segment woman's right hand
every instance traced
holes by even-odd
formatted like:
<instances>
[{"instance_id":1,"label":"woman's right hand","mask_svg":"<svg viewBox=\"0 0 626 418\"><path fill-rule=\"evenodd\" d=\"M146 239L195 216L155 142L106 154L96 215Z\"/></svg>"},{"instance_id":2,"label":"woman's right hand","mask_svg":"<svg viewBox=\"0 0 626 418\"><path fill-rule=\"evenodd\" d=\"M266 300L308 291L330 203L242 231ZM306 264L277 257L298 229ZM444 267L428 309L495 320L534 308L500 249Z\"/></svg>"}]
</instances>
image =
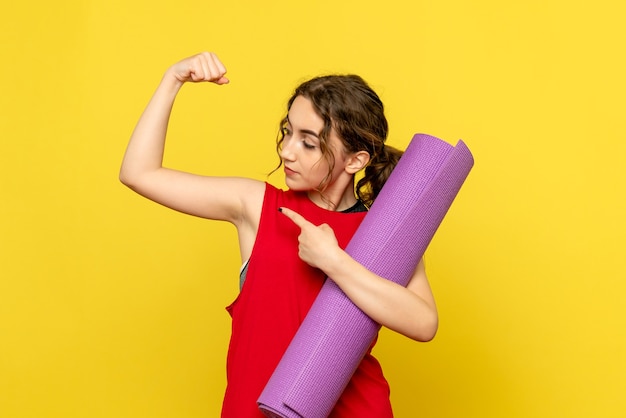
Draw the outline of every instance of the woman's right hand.
<instances>
[{"instance_id":1,"label":"woman's right hand","mask_svg":"<svg viewBox=\"0 0 626 418\"><path fill-rule=\"evenodd\" d=\"M173 65L168 71L180 82L212 82L216 84L221 85L229 83L229 79L225 77L226 69L215 53L209 52L202 52L202 53L189 57Z\"/></svg>"}]
</instances>

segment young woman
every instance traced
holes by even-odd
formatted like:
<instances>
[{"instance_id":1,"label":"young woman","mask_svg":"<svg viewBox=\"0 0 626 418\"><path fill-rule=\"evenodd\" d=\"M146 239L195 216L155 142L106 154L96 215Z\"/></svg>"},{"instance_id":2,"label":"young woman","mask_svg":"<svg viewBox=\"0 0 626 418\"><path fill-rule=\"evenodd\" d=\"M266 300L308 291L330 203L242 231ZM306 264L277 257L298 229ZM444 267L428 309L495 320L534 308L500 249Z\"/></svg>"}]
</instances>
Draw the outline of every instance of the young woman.
<instances>
[{"instance_id":1,"label":"young woman","mask_svg":"<svg viewBox=\"0 0 626 418\"><path fill-rule=\"evenodd\" d=\"M437 310L422 261L417 267L407 287L402 287L367 270L343 250L400 157L401 152L385 145L387 126L382 103L374 91L357 75L316 77L298 87L288 103L277 146L288 190L282 191L262 181L243 178L202 176L162 167L167 126L176 95L185 82L211 82L221 86L227 84L226 69L215 54L205 52L183 60L168 69L134 130L126 151L120 173L121 181L139 194L178 211L205 218L230 222L237 228L243 266L240 277L241 291L236 301L227 308L232 317L232 333L227 362L227 387L221 416L236 418L261 417L256 401L327 277L331 277L359 308L380 324L418 341L429 341L434 337L438 324ZM392 417L388 386L377 360L368 352L332 412L331 417ZM362 170L365 176L355 185L355 175Z\"/></svg>"}]
</instances>

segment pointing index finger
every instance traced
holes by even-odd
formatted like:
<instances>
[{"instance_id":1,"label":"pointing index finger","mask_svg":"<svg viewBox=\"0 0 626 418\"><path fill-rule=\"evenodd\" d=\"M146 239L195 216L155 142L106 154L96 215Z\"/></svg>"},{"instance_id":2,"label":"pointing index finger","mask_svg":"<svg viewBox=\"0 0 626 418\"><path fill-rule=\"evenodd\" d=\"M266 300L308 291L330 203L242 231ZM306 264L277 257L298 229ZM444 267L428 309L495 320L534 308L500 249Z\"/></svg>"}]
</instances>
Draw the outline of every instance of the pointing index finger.
<instances>
[{"instance_id":1,"label":"pointing index finger","mask_svg":"<svg viewBox=\"0 0 626 418\"><path fill-rule=\"evenodd\" d=\"M298 213L288 208L284 207L279 207L278 210L294 222L298 227L302 228L309 225L313 225L301 215Z\"/></svg>"}]
</instances>

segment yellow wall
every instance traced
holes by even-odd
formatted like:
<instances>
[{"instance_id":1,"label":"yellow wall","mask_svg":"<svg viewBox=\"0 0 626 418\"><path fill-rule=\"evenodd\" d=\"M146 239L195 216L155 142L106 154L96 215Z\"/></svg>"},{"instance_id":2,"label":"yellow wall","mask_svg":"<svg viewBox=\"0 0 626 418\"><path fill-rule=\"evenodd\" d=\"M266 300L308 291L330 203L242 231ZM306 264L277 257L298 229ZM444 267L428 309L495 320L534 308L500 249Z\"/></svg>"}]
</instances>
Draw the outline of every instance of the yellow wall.
<instances>
[{"instance_id":1,"label":"yellow wall","mask_svg":"<svg viewBox=\"0 0 626 418\"><path fill-rule=\"evenodd\" d=\"M261 179L276 163L273 147L276 127L291 89L304 78L326 72L356 72L367 78L387 104L392 144L403 147L415 132L427 132L453 142L463 137L475 154L477 164L430 248L426 262L442 316L439 336L430 344L419 344L384 331L377 350L391 384L397 417L623 417L625 412L626 349L625 266L626 161L623 5L616 1L352 1L249 1L177 3L146 1L66 1L54 2L14 2L1 6L0 19L2 62L0 69L0 418L216 417L224 386L224 363L230 320L223 308L236 296L238 257L233 227L176 214L134 195L117 181L117 171L128 136L165 68L177 59L205 49L218 51L229 70L230 86L185 86L173 115L166 163L194 172L244 175Z\"/></svg>"}]
</instances>

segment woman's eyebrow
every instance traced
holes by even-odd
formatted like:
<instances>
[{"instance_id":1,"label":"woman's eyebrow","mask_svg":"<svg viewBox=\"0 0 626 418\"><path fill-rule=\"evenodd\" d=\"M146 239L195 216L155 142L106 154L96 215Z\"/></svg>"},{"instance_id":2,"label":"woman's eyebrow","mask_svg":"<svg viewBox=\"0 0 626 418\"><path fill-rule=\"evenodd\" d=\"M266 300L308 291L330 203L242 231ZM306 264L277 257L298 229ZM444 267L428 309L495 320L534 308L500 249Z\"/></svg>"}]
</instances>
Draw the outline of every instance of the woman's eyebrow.
<instances>
[{"instance_id":1,"label":"woman's eyebrow","mask_svg":"<svg viewBox=\"0 0 626 418\"><path fill-rule=\"evenodd\" d=\"M298 129L299 132L313 136L318 139L320 139L319 133L316 132L312 130L306 129ZM288 118L287 116L286 121L293 129L293 125L289 119L289 117Z\"/></svg>"},{"instance_id":2,"label":"woman's eyebrow","mask_svg":"<svg viewBox=\"0 0 626 418\"><path fill-rule=\"evenodd\" d=\"M305 129L301 129L300 132L313 136L318 139L320 138L318 133L315 132L311 130Z\"/></svg>"}]
</instances>

